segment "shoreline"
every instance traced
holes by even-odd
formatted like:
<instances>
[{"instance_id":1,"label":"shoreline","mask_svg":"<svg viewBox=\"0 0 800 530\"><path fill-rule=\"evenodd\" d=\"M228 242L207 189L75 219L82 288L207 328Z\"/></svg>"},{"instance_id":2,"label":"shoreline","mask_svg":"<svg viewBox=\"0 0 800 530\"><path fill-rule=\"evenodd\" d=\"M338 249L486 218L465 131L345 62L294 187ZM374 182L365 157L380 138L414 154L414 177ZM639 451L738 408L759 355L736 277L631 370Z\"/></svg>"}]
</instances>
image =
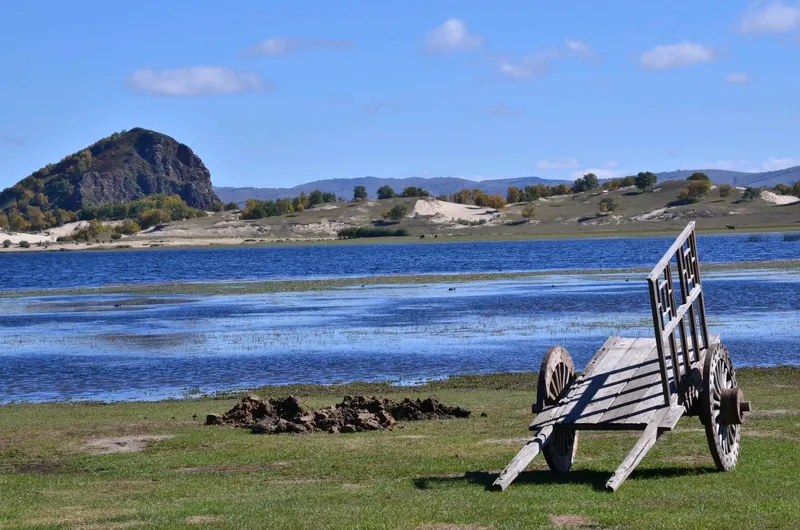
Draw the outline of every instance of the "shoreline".
<instances>
[{"instance_id":1,"label":"shoreline","mask_svg":"<svg viewBox=\"0 0 800 530\"><path fill-rule=\"evenodd\" d=\"M558 275L646 274L650 271L649 267L611 269L559 269L535 271L488 272L480 273L429 273L340 277L316 279L294 279L235 281L218 280L214 281L145 283L68 288L5 290L0 292L0 299L48 296L64 296L117 294L124 295L194 295L266 294L288 292L318 291L367 285L423 284L438 283L462 283L480 281L497 281ZM775 270L800 269L800 259L784 260L762 260L703 264L702 271L753 270Z\"/></svg>"},{"instance_id":2,"label":"shoreline","mask_svg":"<svg viewBox=\"0 0 800 530\"><path fill-rule=\"evenodd\" d=\"M31 401L22 400L16 401L0 402L0 410L17 407L50 406L87 407L114 405L160 405L172 403L187 403L205 401L221 401L239 399L248 395L292 395L300 397L312 395L336 396L364 394L387 394L432 392L445 389L466 389L483 386L495 379L511 380L520 388L531 386L535 388L539 372L531 372L499 372L454 374L438 378L430 378L415 384L398 384L398 380L369 381L357 380L346 382L322 383L294 383L267 385L249 388L238 388L222 389L209 392L194 392L187 389L184 395L147 399L128 398L115 400L87 399L70 399ZM800 363L768 366L755 365L735 367L737 374L760 376L771 374L800 373Z\"/></svg>"},{"instance_id":3,"label":"shoreline","mask_svg":"<svg viewBox=\"0 0 800 530\"><path fill-rule=\"evenodd\" d=\"M653 230L631 231L599 230L576 232L511 233L487 234L449 234L434 238L430 235L424 238L416 235L407 236L346 239L333 238L257 240L250 238L190 237L186 238L174 237L167 237L160 239L134 239L140 236L130 236L113 243L94 243L90 245L83 244L54 242L42 247L33 242L29 248L12 247L6 248L0 247L0 253L126 251L214 248L226 249L241 248L346 245L371 244L420 244L474 242L505 242L551 240L570 240L638 238L673 237L680 231L665 228ZM696 228L697 235L748 235L753 234L800 233L800 227L789 225L755 227L737 231L718 228Z\"/></svg>"}]
</instances>

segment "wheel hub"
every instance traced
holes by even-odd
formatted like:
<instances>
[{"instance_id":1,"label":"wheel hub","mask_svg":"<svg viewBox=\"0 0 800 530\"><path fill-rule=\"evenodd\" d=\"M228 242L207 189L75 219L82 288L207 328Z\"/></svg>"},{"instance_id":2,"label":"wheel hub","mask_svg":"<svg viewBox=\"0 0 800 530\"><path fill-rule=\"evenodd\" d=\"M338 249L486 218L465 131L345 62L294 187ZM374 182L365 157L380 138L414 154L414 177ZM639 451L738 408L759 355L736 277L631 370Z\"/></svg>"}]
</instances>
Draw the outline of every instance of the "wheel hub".
<instances>
[{"instance_id":1,"label":"wheel hub","mask_svg":"<svg viewBox=\"0 0 800 530\"><path fill-rule=\"evenodd\" d=\"M738 425L744 423L744 412L750 412L751 408L751 403L743 400L743 393L741 389L737 387L732 387L721 390L720 401L720 413L722 421L728 425Z\"/></svg>"}]
</instances>

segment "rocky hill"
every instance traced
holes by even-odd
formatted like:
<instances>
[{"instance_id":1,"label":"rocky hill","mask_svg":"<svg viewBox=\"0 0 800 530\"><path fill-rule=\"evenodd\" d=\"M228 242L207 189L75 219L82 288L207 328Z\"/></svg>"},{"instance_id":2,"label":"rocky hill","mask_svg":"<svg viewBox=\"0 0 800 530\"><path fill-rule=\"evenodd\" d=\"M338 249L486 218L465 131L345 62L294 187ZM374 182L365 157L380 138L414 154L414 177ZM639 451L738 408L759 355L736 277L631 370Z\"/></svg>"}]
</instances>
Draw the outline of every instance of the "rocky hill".
<instances>
[{"instance_id":1,"label":"rocky hill","mask_svg":"<svg viewBox=\"0 0 800 530\"><path fill-rule=\"evenodd\" d=\"M43 211L58 209L77 211L84 207L137 200L155 194L178 195L192 207L206 209L219 200L213 190L209 172L199 157L187 146L164 134L140 128L135 128L105 138L76 153L66 157L56 164L48 164L0 194L0 210L23 209L30 205Z\"/></svg>"}]
</instances>

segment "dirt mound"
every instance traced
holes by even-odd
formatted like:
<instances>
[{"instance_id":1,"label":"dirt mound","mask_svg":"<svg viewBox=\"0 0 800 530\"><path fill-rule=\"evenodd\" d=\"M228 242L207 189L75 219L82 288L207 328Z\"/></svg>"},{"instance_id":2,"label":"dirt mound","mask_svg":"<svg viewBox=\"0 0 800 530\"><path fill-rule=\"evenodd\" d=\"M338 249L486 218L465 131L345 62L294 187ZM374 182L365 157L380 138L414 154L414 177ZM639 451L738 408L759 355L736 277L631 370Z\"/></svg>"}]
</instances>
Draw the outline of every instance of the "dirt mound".
<instances>
[{"instance_id":1,"label":"dirt mound","mask_svg":"<svg viewBox=\"0 0 800 530\"><path fill-rule=\"evenodd\" d=\"M349 433L373 430L387 430L394 426L398 420L412 421L437 419L468 418L472 412L460 407L452 407L444 405L434 396L421 400L406 399L399 403L381 397L345 396L342 402L330 407L317 410L308 410L297 397L291 396L285 398L265 400L255 395L251 395L244 398L229 411L222 415L207 415L206 425L227 425L250 428L254 433L265 434L318 432Z\"/></svg>"}]
</instances>

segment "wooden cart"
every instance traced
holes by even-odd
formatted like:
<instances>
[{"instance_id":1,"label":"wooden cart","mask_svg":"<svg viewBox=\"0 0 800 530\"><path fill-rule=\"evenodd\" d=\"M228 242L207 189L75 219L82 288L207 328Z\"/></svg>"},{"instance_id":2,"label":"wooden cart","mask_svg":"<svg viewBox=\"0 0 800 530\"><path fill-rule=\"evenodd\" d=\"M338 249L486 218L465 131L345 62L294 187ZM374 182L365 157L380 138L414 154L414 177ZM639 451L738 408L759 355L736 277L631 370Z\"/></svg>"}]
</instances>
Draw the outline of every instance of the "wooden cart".
<instances>
[{"instance_id":1,"label":"wooden cart","mask_svg":"<svg viewBox=\"0 0 800 530\"><path fill-rule=\"evenodd\" d=\"M609 337L582 372L576 375L572 359L565 348L558 346L551 348L544 357L539 374L537 397L532 409L536 416L530 427L536 434L501 473L493 484L496 489L505 490L541 450L552 471L565 472L571 468L577 451L579 430L642 430L640 438L606 484L607 490L616 491L663 433L672 430L683 415L698 416L705 427L709 448L718 469L725 471L733 469L738 459L743 413L751 410L738 387L730 355L718 336L708 334L695 235L695 223L691 221L646 279L649 287L655 338L639 338ZM676 282L680 298L676 300Z\"/></svg>"}]
</instances>

